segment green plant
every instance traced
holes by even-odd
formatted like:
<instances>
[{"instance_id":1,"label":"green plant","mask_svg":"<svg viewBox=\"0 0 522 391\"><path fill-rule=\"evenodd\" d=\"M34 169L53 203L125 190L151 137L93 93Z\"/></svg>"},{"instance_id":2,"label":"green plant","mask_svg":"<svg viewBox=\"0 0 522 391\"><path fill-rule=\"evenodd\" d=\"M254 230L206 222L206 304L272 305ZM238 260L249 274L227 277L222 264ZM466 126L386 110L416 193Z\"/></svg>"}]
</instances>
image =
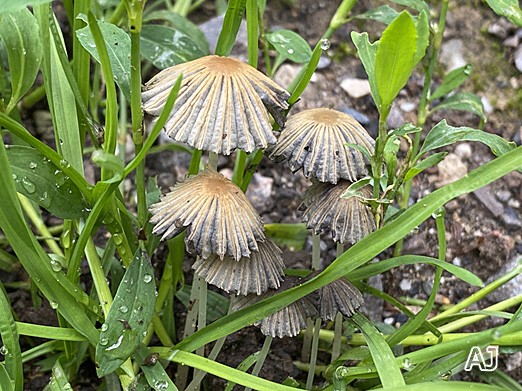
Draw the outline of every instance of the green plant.
<instances>
[{"instance_id":1,"label":"green plant","mask_svg":"<svg viewBox=\"0 0 522 391\"><path fill-rule=\"evenodd\" d=\"M366 71L380 119L376 144L348 144L370 163L366 178L359 171L343 197L365 202L375 219L377 230L346 249L340 244L337 259L320 271L318 235L315 239L313 272L287 269L286 274L309 276L302 283L234 311L234 301L208 290L204 278L194 278L191 289L184 284L185 240L204 259L211 253L233 265L253 251L270 251L277 266L281 260L274 244L260 250L254 242L265 242L264 235L298 247L305 229L302 225L262 225L252 216L252 236L229 252L220 240L211 246L181 231L167 241L168 255L158 263L164 267L156 271L150 262L161 243L149 221L160 192L153 178L145 178L145 163L162 128L169 126L172 108L184 99L183 74L175 74L163 89L164 98L150 133L144 130L141 79L153 66L163 69L209 55L208 45L200 30L185 17L202 1L64 1L72 36L64 35L48 0L12 2L0 12L0 59L6 59L0 85L0 200L0 269L12 274L23 268L31 279L3 283L0 292L0 332L1 338L0 389L24 390L24 364L36 358L49 375L48 389L66 389L75 386L81 365L95 366L104 388L175 390L188 382L188 367L195 370L187 389L198 389L206 372L240 385L261 390L294 390L290 379L281 385L257 376L274 340L268 336L261 350L247 357L236 370L215 360L227 336L274 313L346 276L356 287L386 300L410 318L402 327L383 334L361 314L354 314L343 334L342 318L336 317L334 331L321 328L319 317L313 326L311 361L297 364L308 373L307 388L311 388L318 373L327 383L322 389L370 388L403 389L500 389L493 384L521 388L502 373L485 379L490 385L443 381L462 369L470 347L494 344L514 351L522 346L521 296L517 296L483 310L466 311L471 305L522 272L519 266L461 302L430 319L443 269L473 286L482 286L482 281L470 272L446 262L445 203L522 167L522 150L499 137L471 127L452 127L443 120L424 133L430 114L441 109L465 110L486 119L480 100L473 94L455 91L468 77L472 69L464 67L448 73L435 91L430 90L445 25L448 0L441 1L438 22L430 21L432 10L421 0L395 2L411 9L399 13L387 5L354 17L380 20L388 25L379 40L371 43L367 33L352 33L352 39ZM313 48L291 30L264 31L265 1L230 0L215 53L229 56L243 16L247 19L249 65L258 68L258 44L270 77L286 59L304 65L287 92L278 92L279 106L260 94L278 129L309 82L332 35L345 23L356 1L342 0L326 31ZM433 151L461 140L479 141L488 145L497 158L427 196L408 207L412 178L443 160L447 153ZM396 267L424 262L436 268L433 289L420 312L413 314L400 301L365 284L368 278ZM386 120L393 102L421 61L425 80L416 123L388 130ZM437 228L438 258L402 255L401 239L433 215ZM57 313L58 327L20 322L7 293L12 288L29 290L33 307L48 306ZM222 186L233 192L245 191L264 154L262 143L236 153L232 182ZM23 113L45 97L53 123L55 147L45 144L24 127ZM454 332L490 315L509 319L503 326L471 333ZM522 12L516 2L489 0L490 7L520 25ZM189 309L183 339L176 339L174 300L179 300ZM180 152L193 154L188 173L195 176L202 167L203 151L176 145ZM316 362L318 348L325 347L333 356L330 365ZM395 244L395 257L370 264L368 262ZM87 165L99 168L99 179L90 182L83 169ZM130 202L123 183L133 176L135 202ZM208 152L209 169L200 178L217 167L217 153ZM405 158L397 158L400 138L409 144ZM134 152L126 156L127 127L131 130ZM397 353L400 346L418 346L411 353ZM208 357L204 357L206 344L217 341ZM33 86L40 70L44 86ZM65 40L72 41L72 53L67 54ZM169 363L177 363L177 380ZM80 273L84 258L89 272ZM357 361L356 366L344 366L347 360ZM278 275L269 282L279 287ZM184 227L192 224L177 217Z\"/></svg>"}]
</instances>

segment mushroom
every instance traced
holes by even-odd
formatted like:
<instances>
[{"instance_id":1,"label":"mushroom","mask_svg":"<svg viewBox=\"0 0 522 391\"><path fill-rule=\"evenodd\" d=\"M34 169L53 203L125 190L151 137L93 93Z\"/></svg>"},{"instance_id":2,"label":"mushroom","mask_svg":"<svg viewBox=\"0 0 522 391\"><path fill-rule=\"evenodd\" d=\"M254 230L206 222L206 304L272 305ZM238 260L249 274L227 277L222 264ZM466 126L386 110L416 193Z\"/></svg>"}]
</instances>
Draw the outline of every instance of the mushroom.
<instances>
[{"instance_id":1,"label":"mushroom","mask_svg":"<svg viewBox=\"0 0 522 391\"><path fill-rule=\"evenodd\" d=\"M209 283L214 285L228 292L234 291L238 294L245 295L252 293L259 295L265 292L270 288L276 289L280 286L284 272L285 265L281 257L282 252L269 238L264 242L258 242L259 251L253 251L249 257L243 257L238 260L228 256L221 259L216 255L212 255L205 259L201 258L196 261L192 267L199 276L203 278Z\"/></svg>"},{"instance_id":2,"label":"mushroom","mask_svg":"<svg viewBox=\"0 0 522 391\"><path fill-rule=\"evenodd\" d=\"M298 209L304 210L302 218L303 222L307 223L307 228L312 229L316 235L327 229L332 231L333 240L342 244L348 243L353 244L365 237L375 229L375 221L370 208L366 205L362 203L358 197L341 198L341 196L351 184L348 180L340 180L337 185L326 183L316 182L306 191L304 200ZM368 187L364 187L360 191L363 197L371 197L371 191Z\"/></svg>"},{"instance_id":3,"label":"mushroom","mask_svg":"<svg viewBox=\"0 0 522 391\"><path fill-rule=\"evenodd\" d=\"M271 158L277 161L286 159L292 171L296 173L301 167L306 178L312 176L323 182L337 183L339 179L354 181L368 174L369 159L359 150L346 146L346 143L358 144L372 152L375 142L362 126L350 115L335 110L324 108L317 108L303 111L290 117L276 145L270 154Z\"/></svg>"},{"instance_id":4,"label":"mushroom","mask_svg":"<svg viewBox=\"0 0 522 391\"><path fill-rule=\"evenodd\" d=\"M265 336L276 337L293 337L306 327L306 318L317 316L317 309L312 299L308 296L305 296L293 302L286 307L253 324L259 327L261 331ZM301 283L301 278L294 276L287 276L277 291L272 289L261 295L251 294L241 298L233 305L233 310L237 310L254 304L260 301L297 285Z\"/></svg>"},{"instance_id":5,"label":"mushroom","mask_svg":"<svg viewBox=\"0 0 522 391\"><path fill-rule=\"evenodd\" d=\"M158 117L165 103L170 90L179 75L183 75L181 87L172 112L165 126L166 133L176 141L185 143L197 149L228 155L237 148L250 152L257 148L264 148L276 142L267 109L278 125L283 126L288 105L286 101L290 95L273 81L251 66L233 58L210 55L165 69L159 73L147 83L142 94L143 106L144 111Z\"/></svg>"},{"instance_id":6,"label":"mushroom","mask_svg":"<svg viewBox=\"0 0 522 391\"><path fill-rule=\"evenodd\" d=\"M258 243L265 240L264 228L260 217L241 189L231 181L211 168L207 168L203 171L174 186L171 191L162 197L160 201L149 208L153 215L150 221L154 224L153 233L162 235L162 239L167 239L176 235L186 228L187 232L185 239L188 248L205 259L215 253L221 260L227 255L238 261L243 257L249 257L252 251L259 251Z\"/></svg>"},{"instance_id":7,"label":"mushroom","mask_svg":"<svg viewBox=\"0 0 522 391\"><path fill-rule=\"evenodd\" d=\"M363 303L363 298L361 293L353 285L343 278L341 278L326 285L319 289L319 314L322 319L327 320L334 320L338 312L347 317L351 317Z\"/></svg>"}]
</instances>

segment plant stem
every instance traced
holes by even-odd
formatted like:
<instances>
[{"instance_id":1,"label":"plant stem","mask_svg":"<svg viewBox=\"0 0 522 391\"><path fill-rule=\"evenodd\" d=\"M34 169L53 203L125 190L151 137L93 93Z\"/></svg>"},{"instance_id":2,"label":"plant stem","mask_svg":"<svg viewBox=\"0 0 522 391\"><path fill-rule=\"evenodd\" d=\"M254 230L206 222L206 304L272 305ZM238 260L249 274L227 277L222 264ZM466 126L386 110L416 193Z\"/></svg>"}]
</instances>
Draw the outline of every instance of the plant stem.
<instances>
[{"instance_id":1,"label":"plant stem","mask_svg":"<svg viewBox=\"0 0 522 391\"><path fill-rule=\"evenodd\" d=\"M251 374L257 377L263 365L270 350L271 342L272 344L273 337L269 335L265 337L265 340L257 358L256 364L255 364ZM244 391L251 391L251 387L247 387Z\"/></svg>"},{"instance_id":2,"label":"plant stem","mask_svg":"<svg viewBox=\"0 0 522 391\"><path fill-rule=\"evenodd\" d=\"M310 365L307 378L306 385L307 391L312 389L315 372L316 365L319 340L319 333L321 329L321 319L318 317L315 321L312 343L312 348L310 360Z\"/></svg>"},{"instance_id":3,"label":"plant stem","mask_svg":"<svg viewBox=\"0 0 522 391\"><path fill-rule=\"evenodd\" d=\"M313 233L312 234L312 270L320 270L321 266L320 253L320 235Z\"/></svg>"},{"instance_id":4,"label":"plant stem","mask_svg":"<svg viewBox=\"0 0 522 391\"><path fill-rule=\"evenodd\" d=\"M213 152L209 152L208 163L209 166L213 169L217 171L218 159L218 154L217 154Z\"/></svg>"},{"instance_id":5,"label":"plant stem","mask_svg":"<svg viewBox=\"0 0 522 391\"><path fill-rule=\"evenodd\" d=\"M343 316L339 311L336 315L334 322L334 336L332 344L331 353L331 360L332 364L340 355L341 349L341 343L343 328Z\"/></svg>"}]
</instances>

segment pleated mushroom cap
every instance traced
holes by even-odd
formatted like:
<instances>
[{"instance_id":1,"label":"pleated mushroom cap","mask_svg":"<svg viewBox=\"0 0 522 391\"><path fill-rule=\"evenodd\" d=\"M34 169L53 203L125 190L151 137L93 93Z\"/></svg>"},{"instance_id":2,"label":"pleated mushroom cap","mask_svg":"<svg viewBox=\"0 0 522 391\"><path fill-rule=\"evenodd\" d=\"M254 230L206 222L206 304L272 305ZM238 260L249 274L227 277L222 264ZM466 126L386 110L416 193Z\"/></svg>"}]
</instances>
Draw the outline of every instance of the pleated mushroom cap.
<instances>
[{"instance_id":1,"label":"pleated mushroom cap","mask_svg":"<svg viewBox=\"0 0 522 391\"><path fill-rule=\"evenodd\" d=\"M334 320L337 313L339 312L347 317L351 317L363 303L363 298L361 293L353 285L343 278L326 285L319 289L319 307L320 317L325 320Z\"/></svg>"},{"instance_id":2,"label":"pleated mushroom cap","mask_svg":"<svg viewBox=\"0 0 522 391\"><path fill-rule=\"evenodd\" d=\"M369 160L362 152L344 145L348 142L366 147L371 153L375 142L366 131L354 118L347 114L338 111L325 108L317 108L303 111L290 117L276 145L269 156L277 161L286 159L292 171L295 172L302 168L306 177L315 177L320 181L336 184L340 178L354 181L367 175Z\"/></svg>"},{"instance_id":3,"label":"pleated mushroom cap","mask_svg":"<svg viewBox=\"0 0 522 391\"><path fill-rule=\"evenodd\" d=\"M269 78L249 65L235 59L211 55L165 69L159 73L146 84L142 97L144 111L155 116L159 116L174 83L179 75L183 75L181 87L173 109L165 127L167 134L176 141L185 143L197 149L211 151L220 154L228 155L237 148L250 152L257 148L264 148L276 142L267 109L279 125L283 127L285 120L285 111L288 107L287 99L290 95Z\"/></svg>"},{"instance_id":4,"label":"pleated mushroom cap","mask_svg":"<svg viewBox=\"0 0 522 391\"><path fill-rule=\"evenodd\" d=\"M185 241L189 250L194 251L203 258L208 258L212 253L222 258L226 255L238 260L242 257L249 257L252 251L258 251L258 241L265 241L264 230L261 219L243 192L232 182L214 170L207 169L175 186L155 204L149 208L153 215L150 221L154 224L153 233L162 235L162 240L170 238L187 228Z\"/></svg>"},{"instance_id":5,"label":"pleated mushroom cap","mask_svg":"<svg viewBox=\"0 0 522 391\"><path fill-rule=\"evenodd\" d=\"M326 183L316 182L306 191L304 200L299 209L305 211L301 219L307 224L307 228L312 229L315 234L319 234L325 230L331 230L334 241L341 243L354 244L375 230L375 224L374 217L369 207L361 202L357 197L353 197L346 199L340 197L352 183L342 180L337 185L333 185ZM371 197L371 192L369 188L362 188L361 191L365 197Z\"/></svg>"},{"instance_id":6,"label":"pleated mushroom cap","mask_svg":"<svg viewBox=\"0 0 522 391\"><path fill-rule=\"evenodd\" d=\"M233 291L241 295L246 295L250 293L254 293L260 295L271 288L275 289L279 288L284 275L283 271L285 266L281 256L282 251L269 239L264 242L258 242L259 251L252 251L250 258L244 257L237 261L226 255L222 260L216 255L212 255L205 259L201 258L196 261L192 267L199 276L203 278L209 283L214 285L228 292Z\"/></svg>"},{"instance_id":7,"label":"pleated mushroom cap","mask_svg":"<svg viewBox=\"0 0 522 391\"><path fill-rule=\"evenodd\" d=\"M260 327L261 333L274 337L293 337L299 334L302 329L306 328L306 318L317 316L317 309L310 297L304 296L304 297L292 303L286 307L272 314L260 321L254 324ZM236 303L233 307L234 311L249 306L299 284L301 279L294 276L287 276L278 290L270 290L261 295L251 294L240 299Z\"/></svg>"}]
</instances>

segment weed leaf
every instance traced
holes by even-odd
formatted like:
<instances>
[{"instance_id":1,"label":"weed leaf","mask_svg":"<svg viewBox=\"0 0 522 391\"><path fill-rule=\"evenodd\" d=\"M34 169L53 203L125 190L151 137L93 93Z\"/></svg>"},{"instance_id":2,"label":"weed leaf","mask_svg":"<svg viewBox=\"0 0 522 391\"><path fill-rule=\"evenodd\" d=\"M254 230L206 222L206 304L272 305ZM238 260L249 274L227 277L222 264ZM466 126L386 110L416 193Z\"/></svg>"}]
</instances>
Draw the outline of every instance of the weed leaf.
<instances>
[{"instance_id":1,"label":"weed leaf","mask_svg":"<svg viewBox=\"0 0 522 391\"><path fill-rule=\"evenodd\" d=\"M417 45L415 54L414 59L414 66L418 64L424 56L427 48L429 44L429 24L428 15L427 11L422 11L416 21L417 39Z\"/></svg>"},{"instance_id":2,"label":"weed leaf","mask_svg":"<svg viewBox=\"0 0 522 391\"><path fill-rule=\"evenodd\" d=\"M486 120L486 116L483 105L480 99L474 94L466 92L460 92L446 99L441 103L437 105L430 110L433 112L439 110L455 110L466 111L479 116L482 120Z\"/></svg>"},{"instance_id":3,"label":"weed leaf","mask_svg":"<svg viewBox=\"0 0 522 391\"><path fill-rule=\"evenodd\" d=\"M56 216L65 219L77 219L85 215L85 203L80 191L61 169L39 152L30 147L22 146L12 146L7 150L7 154L12 170L17 192L24 195Z\"/></svg>"},{"instance_id":4,"label":"weed leaf","mask_svg":"<svg viewBox=\"0 0 522 391\"><path fill-rule=\"evenodd\" d=\"M266 35L266 39L271 43L279 54L285 58L297 63L304 63L309 61L312 55L312 52L307 42L299 35L292 31L284 29L280 29Z\"/></svg>"},{"instance_id":5,"label":"weed leaf","mask_svg":"<svg viewBox=\"0 0 522 391\"><path fill-rule=\"evenodd\" d=\"M15 390L14 386L14 382L10 377L3 362L0 362L0 390L4 391L13 391Z\"/></svg>"},{"instance_id":6,"label":"weed leaf","mask_svg":"<svg viewBox=\"0 0 522 391\"><path fill-rule=\"evenodd\" d=\"M406 174L404 180L406 181L411 179L417 175L421 172L428 168L436 165L443 160L448 153L446 152L438 152L417 163L414 167L410 168Z\"/></svg>"},{"instance_id":7,"label":"weed leaf","mask_svg":"<svg viewBox=\"0 0 522 391\"><path fill-rule=\"evenodd\" d=\"M0 36L7 51L12 89L11 97L5 111L9 113L24 94L34 83L40 64L42 56L42 47L40 39L38 26L35 17L28 9L24 8L15 13L4 15L0 20Z\"/></svg>"},{"instance_id":8,"label":"weed leaf","mask_svg":"<svg viewBox=\"0 0 522 391\"><path fill-rule=\"evenodd\" d=\"M113 72L114 80L125 96L128 101L130 101L130 58L129 56L131 44L129 35L122 29L112 24L101 21L97 22L106 43L107 50ZM76 31L76 35L80 43L91 55L97 62L101 61L91 32L88 26ZM83 20L87 23L87 19Z\"/></svg>"},{"instance_id":9,"label":"weed leaf","mask_svg":"<svg viewBox=\"0 0 522 391\"><path fill-rule=\"evenodd\" d=\"M376 86L380 97L381 103L378 107L381 114L387 114L392 102L399 92L405 85L411 74L415 65L414 61L417 45L417 33L413 19L405 10L384 30L375 58L375 72Z\"/></svg>"},{"instance_id":10,"label":"weed leaf","mask_svg":"<svg viewBox=\"0 0 522 391\"><path fill-rule=\"evenodd\" d=\"M28 6L35 6L41 4L49 3L53 0L0 0L0 14L17 12L24 9Z\"/></svg>"},{"instance_id":11,"label":"weed leaf","mask_svg":"<svg viewBox=\"0 0 522 391\"><path fill-rule=\"evenodd\" d=\"M12 314L11 304L3 285L0 285L0 334L3 345L3 354L5 358L5 362L6 379L8 384L5 389L12 389L18 391L23 390L23 370L21 352L19 342L19 337L15 321ZM0 379L4 376L0 367ZM4 390L2 383L0 380L0 389Z\"/></svg>"},{"instance_id":12,"label":"weed leaf","mask_svg":"<svg viewBox=\"0 0 522 391\"><path fill-rule=\"evenodd\" d=\"M366 72L367 73L373 99L377 107L380 107L381 101L377 88L375 74L375 61L379 45L379 41L370 44L367 32L360 33L352 32L351 35L352 40L357 49L358 54Z\"/></svg>"},{"instance_id":13,"label":"weed leaf","mask_svg":"<svg viewBox=\"0 0 522 391\"><path fill-rule=\"evenodd\" d=\"M113 372L127 360L135 350L145 335L153 314L156 290L154 272L147 254L138 249L120 284L102 329L99 342L96 347L96 361L98 365L97 374L101 377Z\"/></svg>"},{"instance_id":14,"label":"weed leaf","mask_svg":"<svg viewBox=\"0 0 522 391\"><path fill-rule=\"evenodd\" d=\"M447 74L444 78L440 86L430 95L430 100L434 101L433 100L441 98L449 93L458 87L467 80L472 70L472 65L470 64L465 65L465 66L455 69Z\"/></svg>"},{"instance_id":15,"label":"weed leaf","mask_svg":"<svg viewBox=\"0 0 522 391\"><path fill-rule=\"evenodd\" d=\"M422 0L392 0L394 3L405 6L420 12L424 12L429 13L429 8L426 2Z\"/></svg>"},{"instance_id":16,"label":"weed leaf","mask_svg":"<svg viewBox=\"0 0 522 391\"><path fill-rule=\"evenodd\" d=\"M207 300L207 318L208 322L212 322L226 315L229 305L229 301L227 298L220 294L209 290ZM181 289L177 291L175 295L178 300L187 308L190 306L190 298L191 286L185 284Z\"/></svg>"},{"instance_id":17,"label":"weed leaf","mask_svg":"<svg viewBox=\"0 0 522 391\"><path fill-rule=\"evenodd\" d=\"M134 354L134 356L141 368L150 387L156 390L174 391L178 391L178 389L172 381L166 372L159 359L154 362L148 362L150 356L149 351L145 345L141 344L140 343Z\"/></svg>"},{"instance_id":18,"label":"weed leaf","mask_svg":"<svg viewBox=\"0 0 522 391\"><path fill-rule=\"evenodd\" d=\"M522 11L519 4L519 0L485 0L493 11L499 15L505 17L515 25L522 26Z\"/></svg>"},{"instance_id":19,"label":"weed leaf","mask_svg":"<svg viewBox=\"0 0 522 391\"><path fill-rule=\"evenodd\" d=\"M360 19L366 19L373 20L389 25L392 21L398 17L399 13L394 9L387 5L383 5L373 9L371 9L359 15L357 15L353 18Z\"/></svg>"},{"instance_id":20,"label":"weed leaf","mask_svg":"<svg viewBox=\"0 0 522 391\"><path fill-rule=\"evenodd\" d=\"M155 25L143 25L141 33L141 54L153 64L156 68L163 69L175 65L199 58L208 54L208 52L202 49L194 42L190 36L170 27Z\"/></svg>"},{"instance_id":21,"label":"weed leaf","mask_svg":"<svg viewBox=\"0 0 522 391\"><path fill-rule=\"evenodd\" d=\"M499 136L485 132L485 131L467 127L453 127L447 124L445 120L443 120L430 130L418 155L420 156L429 151L435 149L460 141L479 141L487 145L496 156L502 155L514 149L516 146L513 142L509 142Z\"/></svg>"}]
</instances>

